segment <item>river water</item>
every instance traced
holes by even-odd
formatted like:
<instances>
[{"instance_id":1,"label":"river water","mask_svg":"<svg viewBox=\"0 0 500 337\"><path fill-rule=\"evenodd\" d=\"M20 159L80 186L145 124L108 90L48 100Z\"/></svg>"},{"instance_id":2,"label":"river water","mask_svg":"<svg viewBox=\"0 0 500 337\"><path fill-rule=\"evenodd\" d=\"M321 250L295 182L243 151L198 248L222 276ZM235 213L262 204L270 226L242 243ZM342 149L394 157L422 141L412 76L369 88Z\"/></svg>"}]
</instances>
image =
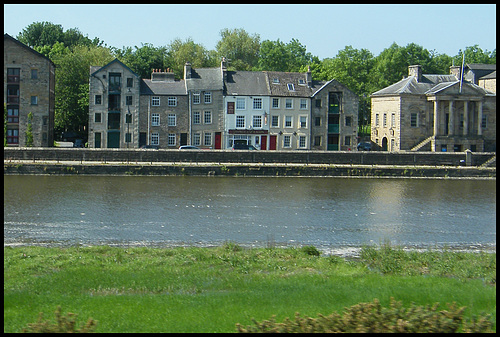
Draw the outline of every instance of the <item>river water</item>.
<instances>
[{"instance_id":1,"label":"river water","mask_svg":"<svg viewBox=\"0 0 500 337\"><path fill-rule=\"evenodd\" d=\"M4 245L40 244L45 245L95 245L99 244L161 246L191 245L208 246L230 241L241 245L258 247L312 245L324 251L332 252L374 244L388 243L416 248L431 248L496 249L496 180L388 179L367 178L251 177L70 176L26 176L4 175Z\"/></svg>"}]
</instances>

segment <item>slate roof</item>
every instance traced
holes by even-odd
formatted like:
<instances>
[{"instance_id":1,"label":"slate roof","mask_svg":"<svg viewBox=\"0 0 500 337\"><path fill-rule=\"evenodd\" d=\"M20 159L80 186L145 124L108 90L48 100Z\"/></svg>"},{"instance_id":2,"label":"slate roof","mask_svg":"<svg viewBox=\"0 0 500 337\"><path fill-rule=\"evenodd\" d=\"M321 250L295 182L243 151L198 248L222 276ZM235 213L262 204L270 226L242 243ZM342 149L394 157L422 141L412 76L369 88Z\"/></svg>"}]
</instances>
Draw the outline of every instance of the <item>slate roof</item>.
<instances>
[{"instance_id":1,"label":"slate roof","mask_svg":"<svg viewBox=\"0 0 500 337\"><path fill-rule=\"evenodd\" d=\"M187 95L186 87L184 80L177 81L171 82L157 81L153 81L149 79L141 79L140 95Z\"/></svg>"},{"instance_id":2,"label":"slate roof","mask_svg":"<svg viewBox=\"0 0 500 337\"><path fill-rule=\"evenodd\" d=\"M101 67L97 66L91 66L90 68L90 72L91 76L92 76L99 71L108 67L112 64L114 63L118 63L122 66L128 70L137 77L139 77L139 75L138 75L122 62L116 58L114 60L105 65Z\"/></svg>"},{"instance_id":3,"label":"slate roof","mask_svg":"<svg viewBox=\"0 0 500 337\"><path fill-rule=\"evenodd\" d=\"M226 87L226 94L230 96L231 95L253 95L257 96L262 95L270 95L267 78L265 72L239 71L227 71L227 78L225 83Z\"/></svg>"},{"instance_id":4,"label":"slate roof","mask_svg":"<svg viewBox=\"0 0 500 337\"><path fill-rule=\"evenodd\" d=\"M191 78L186 79L187 90L223 90L223 85L222 70L219 68L196 68L198 69L191 68Z\"/></svg>"},{"instance_id":5,"label":"slate roof","mask_svg":"<svg viewBox=\"0 0 500 337\"><path fill-rule=\"evenodd\" d=\"M496 70L492 72L491 73L480 78L481 80L490 79L496 79Z\"/></svg>"},{"instance_id":6,"label":"slate roof","mask_svg":"<svg viewBox=\"0 0 500 337\"><path fill-rule=\"evenodd\" d=\"M279 72L269 71L265 71L268 83L270 94L273 96L303 97L310 97L313 93L312 89L307 85L307 78L305 73ZM289 90L288 84L293 84L293 90ZM300 83L299 80L303 80L303 84Z\"/></svg>"},{"instance_id":7,"label":"slate roof","mask_svg":"<svg viewBox=\"0 0 500 337\"><path fill-rule=\"evenodd\" d=\"M406 94L421 95L430 95L437 94L442 91L455 85L459 85L460 81L453 75L428 75L422 74L420 82L417 82L416 76L409 76L395 83L372 94L371 96L396 95ZM472 83L464 81L462 85L470 88L483 95L490 95L491 93L484 89Z\"/></svg>"}]
</instances>

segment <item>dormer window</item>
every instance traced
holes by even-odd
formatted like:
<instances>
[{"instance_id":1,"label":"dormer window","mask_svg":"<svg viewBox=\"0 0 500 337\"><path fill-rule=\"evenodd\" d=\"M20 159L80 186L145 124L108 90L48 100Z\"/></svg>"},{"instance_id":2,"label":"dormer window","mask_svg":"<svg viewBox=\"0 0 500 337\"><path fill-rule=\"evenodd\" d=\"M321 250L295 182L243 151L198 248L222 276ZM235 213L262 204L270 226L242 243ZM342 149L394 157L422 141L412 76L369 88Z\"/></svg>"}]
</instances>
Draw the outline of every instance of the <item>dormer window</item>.
<instances>
[{"instance_id":1,"label":"dormer window","mask_svg":"<svg viewBox=\"0 0 500 337\"><path fill-rule=\"evenodd\" d=\"M292 83L288 83L287 86L289 91L294 91L294 85Z\"/></svg>"},{"instance_id":2,"label":"dormer window","mask_svg":"<svg viewBox=\"0 0 500 337\"><path fill-rule=\"evenodd\" d=\"M279 83L279 78L273 78L273 84L279 84L280 82Z\"/></svg>"},{"instance_id":3,"label":"dormer window","mask_svg":"<svg viewBox=\"0 0 500 337\"><path fill-rule=\"evenodd\" d=\"M298 83L300 84L298 85L305 85L305 80L303 79L299 79Z\"/></svg>"}]
</instances>

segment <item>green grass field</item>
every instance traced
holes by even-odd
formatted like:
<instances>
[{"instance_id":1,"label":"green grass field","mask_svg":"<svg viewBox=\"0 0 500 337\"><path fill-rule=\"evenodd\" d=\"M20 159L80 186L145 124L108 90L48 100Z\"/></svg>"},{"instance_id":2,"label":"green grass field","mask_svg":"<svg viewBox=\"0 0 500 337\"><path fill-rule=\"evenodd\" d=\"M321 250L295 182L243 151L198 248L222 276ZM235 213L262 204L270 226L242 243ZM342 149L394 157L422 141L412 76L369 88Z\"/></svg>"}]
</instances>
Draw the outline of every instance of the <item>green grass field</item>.
<instances>
[{"instance_id":1,"label":"green grass field","mask_svg":"<svg viewBox=\"0 0 500 337\"><path fill-rule=\"evenodd\" d=\"M99 322L95 332L236 332L235 323L252 324L252 318L261 321L275 315L277 321L299 314L314 317L319 313L327 315L335 311L341 313L345 307L377 298L384 305L388 305L391 297L406 304L426 305L438 302L445 308L446 303L456 302L460 306L467 306L465 317L488 313L496 320L496 253L420 252L407 252L395 247L363 248L360 259L350 260L335 256L316 256L301 248L261 248L247 249L231 243L213 248L145 248L141 247L125 248L104 246L55 248L41 247L4 247L4 332L19 332L30 323L35 323L41 311L46 319L53 319L56 308L60 306L63 313L71 312L78 315L78 324L82 324L90 317Z\"/></svg>"}]
</instances>

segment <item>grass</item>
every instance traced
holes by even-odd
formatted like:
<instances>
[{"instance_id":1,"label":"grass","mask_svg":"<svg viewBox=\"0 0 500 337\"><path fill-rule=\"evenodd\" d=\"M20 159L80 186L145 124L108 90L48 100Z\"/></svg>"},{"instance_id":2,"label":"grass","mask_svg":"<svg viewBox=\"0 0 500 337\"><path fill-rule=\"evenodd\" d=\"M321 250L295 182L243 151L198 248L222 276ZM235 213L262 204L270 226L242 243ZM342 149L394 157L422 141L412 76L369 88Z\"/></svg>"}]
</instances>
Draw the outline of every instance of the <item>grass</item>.
<instances>
[{"instance_id":1,"label":"grass","mask_svg":"<svg viewBox=\"0 0 500 337\"><path fill-rule=\"evenodd\" d=\"M315 248L263 248L245 249L231 242L219 247L209 248L190 247L186 248L122 248L105 246L60 248L52 247L4 247L4 332L19 332L30 323L36 322L40 312L47 318L51 318L59 305L63 313L70 312L78 314L78 322L85 323L90 317L97 321L96 332L236 332L235 323L250 324L252 319L263 320L275 315L277 321L294 316L295 312L310 316L340 312L346 307L378 298L382 305L388 306L391 297L406 304L426 305L438 302L444 305L453 302L467 307L465 317L472 317L481 314L490 314L496 319L496 254L446 252L406 252L399 248L384 246L378 248L364 247L359 260L349 260L334 256L317 256Z\"/></svg>"}]
</instances>

